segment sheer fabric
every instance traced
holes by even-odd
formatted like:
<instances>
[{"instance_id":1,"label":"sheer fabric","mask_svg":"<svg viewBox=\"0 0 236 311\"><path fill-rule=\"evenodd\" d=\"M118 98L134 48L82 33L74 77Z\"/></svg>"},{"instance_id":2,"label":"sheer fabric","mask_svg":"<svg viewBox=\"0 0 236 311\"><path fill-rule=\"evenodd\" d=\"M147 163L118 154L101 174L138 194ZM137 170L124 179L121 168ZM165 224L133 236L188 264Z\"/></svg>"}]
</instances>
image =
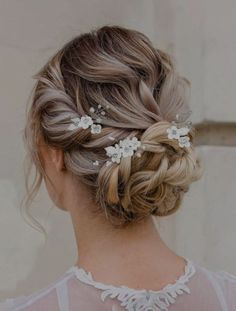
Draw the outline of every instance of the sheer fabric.
<instances>
[{"instance_id":1,"label":"sheer fabric","mask_svg":"<svg viewBox=\"0 0 236 311\"><path fill-rule=\"evenodd\" d=\"M57 280L47 287L29 296L23 296L0 303L0 311L39 311L43 310L58 311L125 311L190 311L207 311L211 310L218 311L236 311L236 276L223 271L211 271L186 258L187 263L185 269L185 273L173 283L167 285L159 291L143 290L134 289L124 286L114 286L105 284L93 279L92 274L81 268L74 266L69 269Z\"/></svg>"}]
</instances>

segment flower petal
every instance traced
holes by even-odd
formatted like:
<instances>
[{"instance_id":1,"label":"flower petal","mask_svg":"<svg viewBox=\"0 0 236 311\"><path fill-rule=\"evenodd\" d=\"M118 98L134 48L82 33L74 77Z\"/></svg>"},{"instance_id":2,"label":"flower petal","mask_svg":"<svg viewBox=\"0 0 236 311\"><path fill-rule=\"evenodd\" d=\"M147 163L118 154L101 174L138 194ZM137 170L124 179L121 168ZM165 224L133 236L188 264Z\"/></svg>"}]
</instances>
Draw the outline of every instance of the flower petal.
<instances>
[{"instance_id":1,"label":"flower petal","mask_svg":"<svg viewBox=\"0 0 236 311\"><path fill-rule=\"evenodd\" d=\"M182 147L189 147L191 146L190 142L190 138L187 136L181 136L179 139L179 146Z\"/></svg>"},{"instance_id":2,"label":"flower petal","mask_svg":"<svg viewBox=\"0 0 236 311\"><path fill-rule=\"evenodd\" d=\"M95 134L98 133L96 134L100 133L102 128L100 124L92 124L91 127L91 133L93 134Z\"/></svg>"},{"instance_id":3,"label":"flower petal","mask_svg":"<svg viewBox=\"0 0 236 311\"><path fill-rule=\"evenodd\" d=\"M178 131L180 135L187 135L189 133L190 129L186 127L181 127L183 128L179 128Z\"/></svg>"},{"instance_id":4,"label":"flower petal","mask_svg":"<svg viewBox=\"0 0 236 311\"><path fill-rule=\"evenodd\" d=\"M178 139L180 136L179 131L177 127L172 125L171 127L166 130L168 134L168 138L171 139Z\"/></svg>"},{"instance_id":5,"label":"flower petal","mask_svg":"<svg viewBox=\"0 0 236 311\"><path fill-rule=\"evenodd\" d=\"M74 118L71 118L71 120L75 123L79 123L80 122L80 118L78 117Z\"/></svg>"},{"instance_id":6,"label":"flower petal","mask_svg":"<svg viewBox=\"0 0 236 311\"><path fill-rule=\"evenodd\" d=\"M75 124L71 124L68 126L68 130L72 131L73 130L78 129L78 125L77 127Z\"/></svg>"}]
</instances>

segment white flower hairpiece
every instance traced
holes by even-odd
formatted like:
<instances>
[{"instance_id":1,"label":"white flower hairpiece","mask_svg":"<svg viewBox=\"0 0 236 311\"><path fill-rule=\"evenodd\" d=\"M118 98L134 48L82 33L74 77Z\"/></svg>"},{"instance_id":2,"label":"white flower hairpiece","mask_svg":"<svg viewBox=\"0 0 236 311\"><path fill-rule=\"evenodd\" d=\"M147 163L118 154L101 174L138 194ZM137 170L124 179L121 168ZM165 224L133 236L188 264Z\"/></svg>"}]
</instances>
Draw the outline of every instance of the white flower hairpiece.
<instances>
[{"instance_id":1,"label":"white flower hairpiece","mask_svg":"<svg viewBox=\"0 0 236 311\"><path fill-rule=\"evenodd\" d=\"M184 118L188 117L186 115L182 115L182 116L177 114L176 117L176 121L174 121L172 122L172 126L167 129L168 137L170 139L176 139L179 141L179 145L181 148L185 147L189 147L191 146L190 142L190 138L188 135L189 131L190 132L192 124L190 121L184 121ZM189 114L192 112L190 111L187 113Z\"/></svg>"},{"instance_id":2,"label":"white flower hairpiece","mask_svg":"<svg viewBox=\"0 0 236 311\"><path fill-rule=\"evenodd\" d=\"M137 149L141 146L141 142L135 137L131 138L127 138L118 142L114 145L109 146L105 148L106 153L111 160L106 162L106 166L112 163L120 163L121 158L124 157L132 156ZM99 104L96 110L93 106L88 110L96 117L95 122L92 117L88 115L85 115L81 117L71 118L72 123L69 124L68 129L72 131L79 128L86 129L90 128L91 134L97 134L101 132L102 126L96 123L101 123L100 113L104 117L106 113L103 107ZM96 160L92 162L94 166L98 166L100 161ZM113 141L116 139L109 135L109 139ZM137 156L141 157L141 152L137 152ZM109 109L109 105L106 105L106 109ZM146 147L142 146L143 150Z\"/></svg>"},{"instance_id":3,"label":"white flower hairpiece","mask_svg":"<svg viewBox=\"0 0 236 311\"><path fill-rule=\"evenodd\" d=\"M126 157L133 156L135 150L136 151L140 146L141 148L141 141L136 138L138 137L135 137L131 138L127 138L123 140L121 140L113 146L109 146L105 148L106 152L106 153L111 159L111 161L107 161L106 164L107 165L111 164L112 162L116 163L120 163L121 158L123 157L125 158Z\"/></svg>"},{"instance_id":4,"label":"white flower hairpiece","mask_svg":"<svg viewBox=\"0 0 236 311\"><path fill-rule=\"evenodd\" d=\"M80 118L79 117L75 118L73 118L70 120L74 123L72 123L68 126L68 130L70 130L72 131L79 128L86 129L90 127L91 128L91 132L92 134L96 134L100 133L102 128L100 124L95 124L91 117L87 115L85 115Z\"/></svg>"},{"instance_id":5,"label":"white flower hairpiece","mask_svg":"<svg viewBox=\"0 0 236 311\"><path fill-rule=\"evenodd\" d=\"M144 150L146 148L137 137L126 138L114 144L104 148L106 152L106 155L111 159L105 162L107 166L113 163L120 163L121 159L127 157L135 155L139 157L141 156L140 148ZM72 123L69 123L68 130L74 130L79 128L86 129L90 128L91 134L100 134L102 127L100 123L103 121L100 117L100 113L103 117L106 113L101 105L98 105L96 110L93 106L88 110L96 117L94 122L92 117L88 115L80 116L82 117L71 118ZM190 147L190 138L188 134L191 128L191 122L185 122L186 115L181 115L176 115L176 120L171 122L172 124L167 130L169 140L170 139L177 139L181 148L186 147ZM92 165L99 166L99 160L95 160ZM109 139L113 141L116 139L109 135ZM105 106L108 110L109 105Z\"/></svg>"},{"instance_id":6,"label":"white flower hairpiece","mask_svg":"<svg viewBox=\"0 0 236 311\"><path fill-rule=\"evenodd\" d=\"M85 115L81 117L71 118L72 123L68 126L68 130L74 130L80 128L86 129L90 127L92 135L93 134L99 134L101 131L102 127L99 123L103 122L100 116L101 115L104 117L106 114L103 107L99 104L97 107L98 108L90 107L89 111L96 117L94 122L92 117L88 115ZM108 105L106 105L106 109L108 109L111 107Z\"/></svg>"}]
</instances>

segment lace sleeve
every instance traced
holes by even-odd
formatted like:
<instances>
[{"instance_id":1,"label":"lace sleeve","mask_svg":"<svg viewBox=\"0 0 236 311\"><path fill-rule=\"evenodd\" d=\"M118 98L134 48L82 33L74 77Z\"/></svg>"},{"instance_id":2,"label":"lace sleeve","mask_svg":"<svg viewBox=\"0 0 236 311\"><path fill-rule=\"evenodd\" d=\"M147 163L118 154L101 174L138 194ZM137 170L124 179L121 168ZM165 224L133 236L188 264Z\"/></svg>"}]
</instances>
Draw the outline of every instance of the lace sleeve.
<instances>
[{"instance_id":1,"label":"lace sleeve","mask_svg":"<svg viewBox=\"0 0 236 311\"><path fill-rule=\"evenodd\" d=\"M222 290L224 294L226 303L229 311L233 311L235 310L236 302L236 275L234 275L225 271L218 271L217 273L216 271L216 276L220 281L222 285Z\"/></svg>"},{"instance_id":2,"label":"lace sleeve","mask_svg":"<svg viewBox=\"0 0 236 311\"><path fill-rule=\"evenodd\" d=\"M216 273L218 277L226 281L230 281L231 282L236 283L236 275L234 275L225 271L219 271Z\"/></svg>"},{"instance_id":3,"label":"lace sleeve","mask_svg":"<svg viewBox=\"0 0 236 311\"><path fill-rule=\"evenodd\" d=\"M19 297L12 299L14 298L7 299L4 301L0 302L0 311L12 311L16 305L20 304L18 303L23 303L26 299L26 297L24 296L19 296Z\"/></svg>"}]
</instances>

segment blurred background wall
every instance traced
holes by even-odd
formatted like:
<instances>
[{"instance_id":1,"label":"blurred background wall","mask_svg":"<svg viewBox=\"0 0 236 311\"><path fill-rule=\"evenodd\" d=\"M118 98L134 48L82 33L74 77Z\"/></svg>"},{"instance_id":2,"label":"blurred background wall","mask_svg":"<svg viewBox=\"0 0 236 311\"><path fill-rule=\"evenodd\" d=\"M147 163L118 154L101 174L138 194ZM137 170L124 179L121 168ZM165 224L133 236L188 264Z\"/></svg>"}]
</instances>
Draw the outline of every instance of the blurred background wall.
<instances>
[{"instance_id":1,"label":"blurred background wall","mask_svg":"<svg viewBox=\"0 0 236 311\"><path fill-rule=\"evenodd\" d=\"M236 193L235 189L236 177L236 138L235 123L236 119L235 88L236 65L235 61L236 45L235 26L236 1L230 0L116 0L20 0L0 0L0 137L1 141L0 154L0 196L1 200L0 215L0 298L14 297L18 295L30 293L48 284L63 273L63 271L75 263L76 249L70 220L67 214L54 208L43 187L33 206L33 211L41 220L48 232L48 240L45 245L42 235L27 225L19 214L19 203L24 193L23 161L25 153L22 140L22 133L25 117L25 106L34 82L32 77L37 71L59 47L74 36L80 33L105 24L116 24L137 29L147 34L158 48L166 50L175 57L179 71L192 82L192 120L196 123L204 126L202 137L198 137L199 144L197 148L205 163L205 174L201 180L193 185L184 202L183 206L175 215L158 220L158 227L164 239L174 250L212 269L223 269L236 274L235 228L236 224ZM223 125L210 131L209 122Z\"/></svg>"}]
</instances>

